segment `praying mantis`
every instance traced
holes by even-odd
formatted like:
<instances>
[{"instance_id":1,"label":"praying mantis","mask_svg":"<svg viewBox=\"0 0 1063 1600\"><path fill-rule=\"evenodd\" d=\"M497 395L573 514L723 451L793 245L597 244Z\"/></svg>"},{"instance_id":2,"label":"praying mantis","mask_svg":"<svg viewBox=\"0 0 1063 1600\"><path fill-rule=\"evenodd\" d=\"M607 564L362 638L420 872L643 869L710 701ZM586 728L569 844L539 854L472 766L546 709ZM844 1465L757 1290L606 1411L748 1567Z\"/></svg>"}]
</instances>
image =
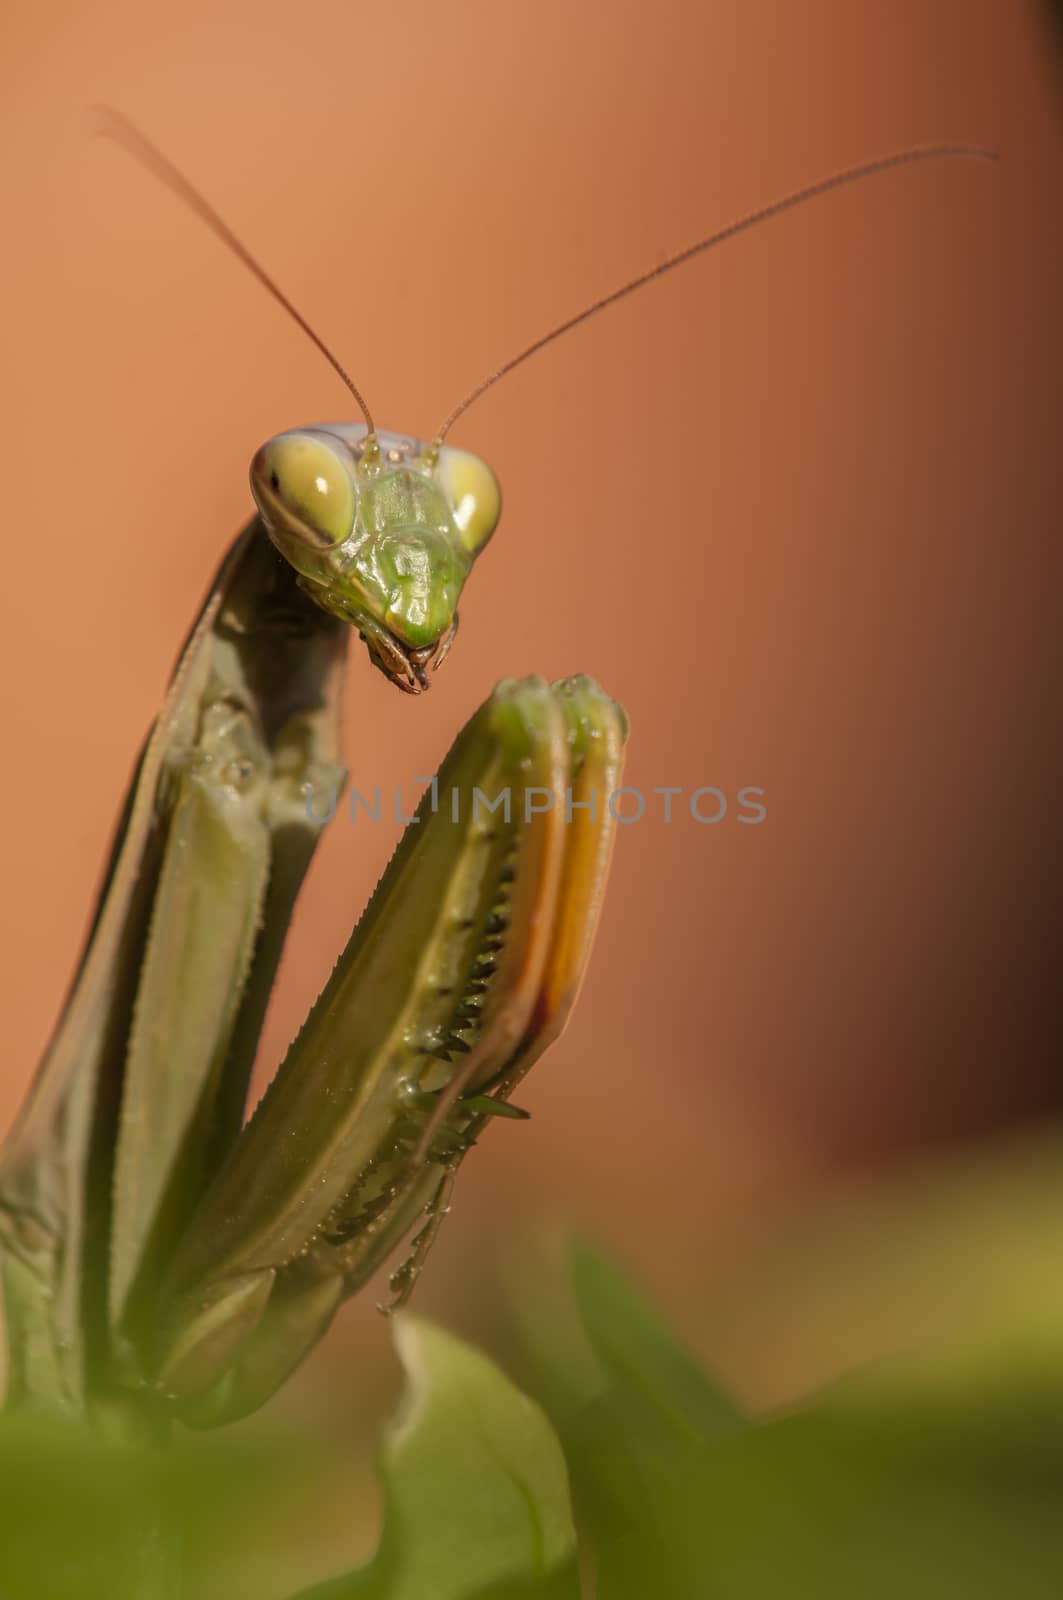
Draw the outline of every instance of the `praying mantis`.
<instances>
[{"instance_id":1,"label":"praying mantis","mask_svg":"<svg viewBox=\"0 0 1063 1600\"><path fill-rule=\"evenodd\" d=\"M253 1116L243 1125L248 1079L293 906L323 827L311 798L343 787L338 708L349 640L357 633L376 668L408 696L423 694L453 644L464 586L497 527L501 492L486 462L445 442L456 420L506 373L583 320L736 234L827 191L914 160L989 154L964 145L912 149L841 172L732 223L598 300L505 362L456 407L430 442L378 429L357 386L307 322L190 182L132 125L112 114L109 129L203 218L311 338L353 395L363 421L297 428L265 443L250 467L257 514L227 552L180 655L166 698L135 770L84 954L49 1048L0 1161L0 1252L9 1355L8 1403L91 1415L114 1405L210 1427L246 1414L268 1399L324 1333L342 1300L359 1291L411 1232L409 1253L390 1278L394 1305L408 1297L446 1212L459 1164L491 1121L525 1116L511 1096L566 1023L582 983L602 902L615 830L606 799L621 777L627 727L622 709L588 678L503 680L458 735L339 961Z\"/></svg>"}]
</instances>

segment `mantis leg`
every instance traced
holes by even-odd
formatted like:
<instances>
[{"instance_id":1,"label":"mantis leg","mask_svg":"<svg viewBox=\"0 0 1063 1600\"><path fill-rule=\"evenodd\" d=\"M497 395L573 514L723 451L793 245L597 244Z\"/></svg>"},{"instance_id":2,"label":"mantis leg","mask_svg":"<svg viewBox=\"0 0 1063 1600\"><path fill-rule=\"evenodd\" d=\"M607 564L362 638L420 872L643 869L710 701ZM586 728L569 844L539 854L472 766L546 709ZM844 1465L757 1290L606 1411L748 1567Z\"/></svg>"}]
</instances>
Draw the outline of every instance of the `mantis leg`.
<instances>
[{"instance_id":1,"label":"mantis leg","mask_svg":"<svg viewBox=\"0 0 1063 1600\"><path fill-rule=\"evenodd\" d=\"M507 1095L564 1025L582 977L601 899L613 831L605 800L618 779L625 731L619 709L586 678L553 687L531 679L500 685L458 738L439 774L437 806L427 794L355 933L266 1095L207 1192L176 1254L160 1308L156 1379L188 1421L209 1425L258 1406L324 1331L340 1301L362 1287L420 1219L422 1225L409 1260L393 1278L393 1290L405 1299L443 1219L458 1165L488 1122L506 1114ZM264 1287L260 1322L249 1332L247 1312L255 1273ZM234 1315L227 1332L218 1306L229 1284Z\"/></svg>"},{"instance_id":2,"label":"mantis leg","mask_svg":"<svg viewBox=\"0 0 1063 1600\"><path fill-rule=\"evenodd\" d=\"M301 799L303 783L340 785L338 703L348 628L321 612L297 588L294 576L254 524L232 545L179 659L166 700L136 769L81 964L27 1103L0 1157L0 1223L9 1347L8 1400L81 1411L93 1388L105 1387L127 1326L150 1295L156 1267L187 1220L187 1210L241 1126L246 1084L292 905L320 832Z\"/></svg>"}]
</instances>

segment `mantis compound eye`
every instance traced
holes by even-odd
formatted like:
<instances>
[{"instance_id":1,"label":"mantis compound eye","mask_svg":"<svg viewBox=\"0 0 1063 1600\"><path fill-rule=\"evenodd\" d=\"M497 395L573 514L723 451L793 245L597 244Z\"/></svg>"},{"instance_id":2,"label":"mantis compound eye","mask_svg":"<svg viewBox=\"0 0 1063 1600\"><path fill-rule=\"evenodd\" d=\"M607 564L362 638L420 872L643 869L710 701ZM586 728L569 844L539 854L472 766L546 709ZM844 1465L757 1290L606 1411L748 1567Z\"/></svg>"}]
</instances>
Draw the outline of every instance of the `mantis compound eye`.
<instances>
[{"instance_id":1,"label":"mantis compound eye","mask_svg":"<svg viewBox=\"0 0 1063 1600\"><path fill-rule=\"evenodd\" d=\"M494 531L500 516L501 500L499 485L490 468L478 457L466 451L446 447L442 450L436 472L437 480L448 501L464 548L471 557L479 555Z\"/></svg>"},{"instance_id":2,"label":"mantis compound eye","mask_svg":"<svg viewBox=\"0 0 1063 1600\"><path fill-rule=\"evenodd\" d=\"M356 497L349 467L338 443L308 432L292 432L275 436L255 454L251 470L251 488L263 518L272 531L287 533L317 549L330 549L348 538L354 527Z\"/></svg>"}]
</instances>

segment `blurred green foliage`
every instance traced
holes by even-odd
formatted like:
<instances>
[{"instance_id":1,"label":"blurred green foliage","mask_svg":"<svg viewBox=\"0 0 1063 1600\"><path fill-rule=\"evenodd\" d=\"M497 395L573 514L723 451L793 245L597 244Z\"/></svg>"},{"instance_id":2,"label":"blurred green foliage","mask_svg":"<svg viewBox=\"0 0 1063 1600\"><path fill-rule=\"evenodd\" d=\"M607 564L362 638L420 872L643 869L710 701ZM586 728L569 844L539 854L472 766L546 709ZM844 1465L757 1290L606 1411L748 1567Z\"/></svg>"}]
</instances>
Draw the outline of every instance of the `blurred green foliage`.
<instances>
[{"instance_id":1,"label":"blurred green foliage","mask_svg":"<svg viewBox=\"0 0 1063 1600\"><path fill-rule=\"evenodd\" d=\"M105 1432L44 1417L6 1414L0 1419L0 1596L8 1600L104 1600L253 1593L254 1565L242 1580L263 1517L305 1503L309 1453L296 1437L277 1436L265 1441L179 1438L166 1450L109 1438Z\"/></svg>"},{"instance_id":2,"label":"blurred green foliage","mask_svg":"<svg viewBox=\"0 0 1063 1600\"><path fill-rule=\"evenodd\" d=\"M578 1498L598 1556L597 1600L630 1600L651 1595L673 1600L775 1600L790 1597L932 1600L1059 1596L1063 1585L1063 1381L996 1382L992 1393L967 1383L961 1404L954 1388L937 1382L944 1353L937 1351L840 1384L791 1415L742 1425L735 1411L709 1387L613 1268L582 1247L573 1263L576 1293L592 1347L603 1354L603 1387L562 1425Z\"/></svg>"},{"instance_id":3,"label":"blurred green foliage","mask_svg":"<svg viewBox=\"0 0 1063 1600\"><path fill-rule=\"evenodd\" d=\"M1048 1599L1063 1592L1063 1359L1048 1365L1036 1327L1026 1345L1009 1333L1010 1361L971 1359L983 1334L876 1368L838 1384L786 1416L745 1419L682 1349L665 1324L616 1266L582 1243L571 1251L569 1285L541 1283L522 1318L538 1405L481 1353L424 1321L396 1319L397 1344L407 1378L404 1399L379 1451L385 1517L377 1554L367 1566L303 1594L303 1600L709 1600L854 1600ZM256 1526L307 1496L313 1449L295 1437L233 1442L233 1435L177 1440L169 1449L146 1449L53 1424L9 1416L0 1426L0 1596L28 1600L256 1595Z\"/></svg>"}]
</instances>

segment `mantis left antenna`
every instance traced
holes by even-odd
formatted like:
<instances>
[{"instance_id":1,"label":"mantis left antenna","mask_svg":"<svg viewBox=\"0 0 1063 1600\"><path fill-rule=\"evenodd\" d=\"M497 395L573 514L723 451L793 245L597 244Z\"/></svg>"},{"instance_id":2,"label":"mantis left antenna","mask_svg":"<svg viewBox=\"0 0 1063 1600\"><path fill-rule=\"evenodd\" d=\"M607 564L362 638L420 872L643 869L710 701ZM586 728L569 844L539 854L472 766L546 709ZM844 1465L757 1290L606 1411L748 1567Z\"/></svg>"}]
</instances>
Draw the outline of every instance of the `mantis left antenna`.
<instances>
[{"instance_id":1,"label":"mantis left antenna","mask_svg":"<svg viewBox=\"0 0 1063 1600\"><path fill-rule=\"evenodd\" d=\"M260 282L318 349L355 399L371 437L375 435L375 426L368 406L359 389L341 363L305 318L200 192L172 161L125 115L110 107L97 107L98 132L116 140L148 170L183 200Z\"/></svg>"},{"instance_id":2,"label":"mantis left antenna","mask_svg":"<svg viewBox=\"0 0 1063 1600\"><path fill-rule=\"evenodd\" d=\"M481 381L449 414L436 435L435 448L439 448L452 426L476 400L521 364L580 324L686 262L769 220L834 190L904 165L924 161L959 157L993 161L998 159L996 152L980 146L966 145L935 145L914 147L870 160L803 187L736 220L681 250L607 294L546 332Z\"/></svg>"}]
</instances>

